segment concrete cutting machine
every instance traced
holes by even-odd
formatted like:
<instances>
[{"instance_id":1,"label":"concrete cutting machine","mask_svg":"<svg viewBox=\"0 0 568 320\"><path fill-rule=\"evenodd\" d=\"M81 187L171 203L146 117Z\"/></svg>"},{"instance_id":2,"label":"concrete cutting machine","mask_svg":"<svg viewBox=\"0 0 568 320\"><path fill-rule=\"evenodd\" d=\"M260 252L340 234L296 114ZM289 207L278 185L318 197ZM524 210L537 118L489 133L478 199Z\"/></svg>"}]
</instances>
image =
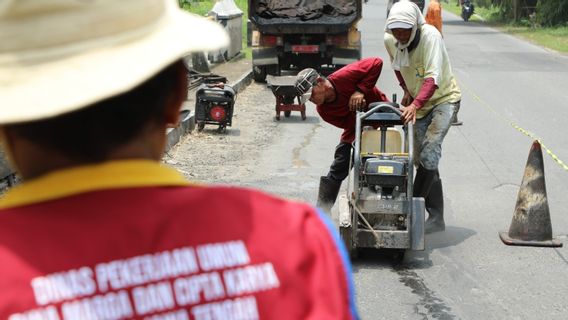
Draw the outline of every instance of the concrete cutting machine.
<instances>
[{"instance_id":1,"label":"concrete cutting machine","mask_svg":"<svg viewBox=\"0 0 568 320\"><path fill-rule=\"evenodd\" d=\"M424 227L425 213L424 198L413 198L413 127L411 123L405 125L401 118L401 112L396 103L381 102L370 104L368 112L357 112L356 121L356 137L354 143L352 162L352 169L348 178L347 195L340 195L338 202L339 212L339 227L341 236L351 256L355 257L359 248L396 249L391 252L400 258L404 257L405 250L424 250Z\"/></svg>"}]
</instances>

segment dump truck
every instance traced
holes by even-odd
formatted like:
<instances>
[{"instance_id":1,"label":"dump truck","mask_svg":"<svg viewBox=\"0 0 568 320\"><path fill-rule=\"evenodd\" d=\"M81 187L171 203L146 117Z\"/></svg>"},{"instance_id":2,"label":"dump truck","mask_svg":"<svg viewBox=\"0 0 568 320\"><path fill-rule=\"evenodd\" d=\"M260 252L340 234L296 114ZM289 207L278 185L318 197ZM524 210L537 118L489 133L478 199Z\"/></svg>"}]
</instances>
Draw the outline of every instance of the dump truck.
<instances>
[{"instance_id":1,"label":"dump truck","mask_svg":"<svg viewBox=\"0 0 568 320\"><path fill-rule=\"evenodd\" d=\"M289 70L293 68L300 70L307 67L311 67L320 70L329 68L335 70L343 66L361 59L361 35L356 23L361 19L362 5L362 0L294 0L290 1L272 0L249 0L248 4L249 16L248 30L252 49L252 60L253 76L256 81L264 82L267 74L272 75L280 75L281 70Z\"/></svg>"}]
</instances>

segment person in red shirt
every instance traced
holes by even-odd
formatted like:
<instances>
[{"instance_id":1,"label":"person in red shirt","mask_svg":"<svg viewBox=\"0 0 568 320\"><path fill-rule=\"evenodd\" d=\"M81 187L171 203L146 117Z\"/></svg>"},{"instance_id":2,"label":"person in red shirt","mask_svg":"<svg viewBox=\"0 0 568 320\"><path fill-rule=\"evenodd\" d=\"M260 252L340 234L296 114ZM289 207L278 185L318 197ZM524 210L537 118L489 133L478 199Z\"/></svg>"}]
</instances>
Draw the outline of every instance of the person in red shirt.
<instances>
[{"instance_id":1,"label":"person in red shirt","mask_svg":"<svg viewBox=\"0 0 568 320\"><path fill-rule=\"evenodd\" d=\"M316 105L316 110L323 120L343 130L340 141L335 150L334 159L327 175L320 178L317 206L329 213L337 197L342 182L348 175L352 144L355 138L355 113L357 109L367 110L368 104L388 100L385 95L375 86L382 70L383 62L380 58L373 57L364 59L346 66L334 72L326 78L317 73L314 69L308 68L299 72L295 83L299 93Z\"/></svg>"},{"instance_id":2,"label":"person in red shirt","mask_svg":"<svg viewBox=\"0 0 568 320\"><path fill-rule=\"evenodd\" d=\"M216 50L228 44L228 36L219 24L182 12L171 0L129 0L49 1L7 1L0 11L0 25L10 27L0 29L0 84L0 129L5 149L23 182L6 193L0 202L0 319L20 320L41 319L193 319L356 319L350 266L345 249L330 221L324 214L308 204L289 201L256 191L232 187L209 187L187 182L178 172L161 164L166 138L166 129L178 125L181 104L187 97L187 71L182 59L188 52Z\"/></svg>"}]
</instances>

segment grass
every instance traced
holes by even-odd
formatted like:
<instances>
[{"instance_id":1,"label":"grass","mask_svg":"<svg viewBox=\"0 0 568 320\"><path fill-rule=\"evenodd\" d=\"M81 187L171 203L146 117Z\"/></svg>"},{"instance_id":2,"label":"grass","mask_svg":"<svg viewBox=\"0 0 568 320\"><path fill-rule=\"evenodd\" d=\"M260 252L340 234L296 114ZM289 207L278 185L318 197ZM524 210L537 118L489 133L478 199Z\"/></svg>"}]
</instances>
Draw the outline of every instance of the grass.
<instances>
[{"instance_id":1,"label":"grass","mask_svg":"<svg viewBox=\"0 0 568 320\"><path fill-rule=\"evenodd\" d=\"M545 47L564 53L568 53L568 27L550 28L541 28L531 29L530 27L507 25L500 28L507 32L521 37Z\"/></svg>"},{"instance_id":2,"label":"grass","mask_svg":"<svg viewBox=\"0 0 568 320\"><path fill-rule=\"evenodd\" d=\"M568 53L568 26L555 28L539 27L531 28L529 21L522 21L517 24L508 24L501 21L498 13L498 9L494 7L490 8L475 7L476 14L471 17L470 21L485 23L497 28L502 31L522 38L547 48L563 53ZM460 16L461 12L461 7L456 5L455 0L449 0L449 3L442 2L443 9Z\"/></svg>"},{"instance_id":3,"label":"grass","mask_svg":"<svg viewBox=\"0 0 568 320\"><path fill-rule=\"evenodd\" d=\"M252 58L252 49L247 46L247 31L248 9L248 0L234 0L237 7L243 11L242 22L242 51L245 55L246 58ZM216 1L214 0L184 0L182 7L186 10L195 14L203 16L207 15L214 5Z\"/></svg>"}]
</instances>

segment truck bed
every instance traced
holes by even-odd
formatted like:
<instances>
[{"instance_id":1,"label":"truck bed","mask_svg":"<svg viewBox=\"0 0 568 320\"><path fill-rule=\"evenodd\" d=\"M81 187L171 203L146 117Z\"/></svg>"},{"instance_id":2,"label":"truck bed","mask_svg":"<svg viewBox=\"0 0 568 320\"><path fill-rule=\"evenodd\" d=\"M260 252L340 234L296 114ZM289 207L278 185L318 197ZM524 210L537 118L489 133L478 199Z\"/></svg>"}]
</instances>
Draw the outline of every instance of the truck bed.
<instances>
[{"instance_id":1,"label":"truck bed","mask_svg":"<svg viewBox=\"0 0 568 320\"><path fill-rule=\"evenodd\" d=\"M264 33L285 34L318 33L339 33L347 31L353 23L357 21L361 16L361 0L336 0L332 1L324 0L310 0L310 10L305 9L296 11L293 9L287 9L272 11L265 5L272 0L249 0L249 18L259 31ZM312 1L319 1L329 6L330 3L339 3L344 6L336 9L332 14L326 14L329 8L321 10L321 13L318 8L314 9ZM298 3L305 3L301 0L298 0Z\"/></svg>"}]
</instances>

